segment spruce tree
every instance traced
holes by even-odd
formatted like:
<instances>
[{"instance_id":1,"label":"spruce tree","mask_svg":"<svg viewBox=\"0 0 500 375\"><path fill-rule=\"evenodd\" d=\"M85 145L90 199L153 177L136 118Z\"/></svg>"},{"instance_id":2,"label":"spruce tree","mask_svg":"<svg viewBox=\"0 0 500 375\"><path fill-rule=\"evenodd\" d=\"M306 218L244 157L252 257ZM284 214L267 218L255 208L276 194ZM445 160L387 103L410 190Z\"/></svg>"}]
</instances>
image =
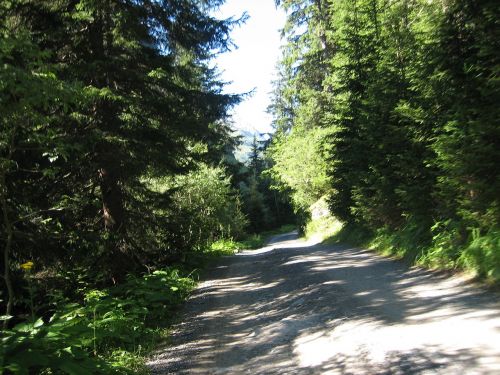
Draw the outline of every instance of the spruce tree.
<instances>
[{"instance_id":1,"label":"spruce tree","mask_svg":"<svg viewBox=\"0 0 500 375\"><path fill-rule=\"evenodd\" d=\"M154 252L171 250L167 234L163 243L155 242L157 231L174 231L175 224L164 214L168 206L168 194L155 192L148 185L149 179L182 173L195 165L195 160L206 159L206 153L197 151L197 144L216 144L228 132L223 122L219 120L225 117L227 109L239 99L234 96L221 94L221 87L208 63L211 55L227 48L231 22L217 20L209 15L209 10L220 2L176 1L122 1L118 0L42 1L14 2L8 11L11 19L19 19L29 30L33 43L48 54L58 78L64 82L77 84L82 87L82 97L68 115L58 110L59 120L54 126L64 132L68 149L64 155L56 149L47 156L60 161L58 186L44 186L50 197L65 197L63 225L68 236L60 244L68 250L75 247L86 250L79 254L84 260L86 251L93 251L99 258L92 260L112 269L113 276L124 275L124 270L154 259Z\"/></svg>"},{"instance_id":2,"label":"spruce tree","mask_svg":"<svg viewBox=\"0 0 500 375\"><path fill-rule=\"evenodd\" d=\"M498 105L500 98L500 87L498 80L500 61L500 33L498 25L498 17L500 6L496 1L479 1L457 0L446 5L438 30L439 40L434 74L431 81L437 99L436 104L440 127L433 147L437 154L436 164L440 169L438 196L441 208L448 217L462 221L462 227L480 227L483 233L493 228L497 228L500 222L500 208L499 204L500 178L498 163L500 155L500 110Z\"/></svg>"}]
</instances>

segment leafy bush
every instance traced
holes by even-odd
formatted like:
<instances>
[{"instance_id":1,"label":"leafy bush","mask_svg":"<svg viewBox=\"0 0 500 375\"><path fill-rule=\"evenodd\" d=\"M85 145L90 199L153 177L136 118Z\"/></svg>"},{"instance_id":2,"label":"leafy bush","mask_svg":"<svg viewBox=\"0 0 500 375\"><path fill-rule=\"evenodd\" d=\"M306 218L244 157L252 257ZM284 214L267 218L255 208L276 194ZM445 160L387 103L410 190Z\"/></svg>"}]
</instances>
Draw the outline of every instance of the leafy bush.
<instances>
[{"instance_id":1,"label":"leafy bush","mask_svg":"<svg viewBox=\"0 0 500 375\"><path fill-rule=\"evenodd\" d=\"M239 241L228 239L222 239L217 241L212 244L210 248L207 252L216 255L231 255L240 250L256 249L264 246L268 235L265 234L269 232L265 232L258 234L252 234Z\"/></svg>"},{"instance_id":2,"label":"leafy bush","mask_svg":"<svg viewBox=\"0 0 500 375\"><path fill-rule=\"evenodd\" d=\"M25 323L17 325L11 330L4 330L2 336L2 343L0 351L0 370L10 373L21 374L39 373L44 370L51 370L57 373L75 374L112 373L112 368L99 357L92 357L88 350L89 340L89 332L88 323L82 310L79 314L76 308L67 313L56 314L47 325L40 319L34 323Z\"/></svg>"},{"instance_id":3,"label":"leafy bush","mask_svg":"<svg viewBox=\"0 0 500 375\"><path fill-rule=\"evenodd\" d=\"M460 228L458 224L450 220L446 221L438 222L432 226L431 231L433 236L431 245L423 251L421 256L418 260L419 264L432 267L438 267L448 269L456 268L458 258L464 241L460 232Z\"/></svg>"},{"instance_id":4,"label":"leafy bush","mask_svg":"<svg viewBox=\"0 0 500 375\"><path fill-rule=\"evenodd\" d=\"M235 191L231 187L229 179L222 168L209 167L203 165L198 169L185 176L181 176L176 179L177 190L173 197L172 211L175 215L175 219L178 226L178 231L184 235L183 243L189 248L203 250L214 241L224 238L241 237L248 222L241 210L240 203Z\"/></svg>"},{"instance_id":5,"label":"leafy bush","mask_svg":"<svg viewBox=\"0 0 500 375\"><path fill-rule=\"evenodd\" d=\"M277 229L250 235L239 241L236 241L228 239L224 239L214 242L211 246L209 252L219 255L230 255L239 250L246 250L257 249L265 246L270 237L273 235L290 232L296 229L294 225L286 224Z\"/></svg>"},{"instance_id":6,"label":"leafy bush","mask_svg":"<svg viewBox=\"0 0 500 375\"><path fill-rule=\"evenodd\" d=\"M323 144L326 138L331 132L330 130L321 128L308 128L297 126L288 134L284 134L274 139L269 152L275 164L267 172L273 178L275 186L278 190L288 191L291 190L291 196L294 207L297 211L306 210L319 199L329 191L329 178L327 175L327 164L324 158Z\"/></svg>"},{"instance_id":7,"label":"leafy bush","mask_svg":"<svg viewBox=\"0 0 500 375\"><path fill-rule=\"evenodd\" d=\"M328 208L326 197L322 197L309 207L308 211L311 213L311 217L306 222L303 230L306 238L316 238L322 241L328 238L331 238L337 234L342 228L342 223L336 218L332 216Z\"/></svg>"},{"instance_id":8,"label":"leafy bush","mask_svg":"<svg viewBox=\"0 0 500 375\"><path fill-rule=\"evenodd\" d=\"M472 241L463 251L458 261L459 264L468 269L475 270L479 276L488 278L493 281L500 281L500 231L496 230L497 231L492 230L484 235L481 235L478 229L472 231Z\"/></svg>"},{"instance_id":9,"label":"leafy bush","mask_svg":"<svg viewBox=\"0 0 500 375\"><path fill-rule=\"evenodd\" d=\"M81 374L124 372L133 372L142 368L142 360L136 353L149 348L160 336L160 330L172 317L173 311L186 297L195 284L192 278L184 277L175 268L156 271L142 277L129 276L126 282L116 287L103 290L90 290L85 293L84 303L76 303L65 305L46 322L40 319L33 323L23 323L3 332L0 359L0 369L14 373L25 374L50 370L56 373Z\"/></svg>"},{"instance_id":10,"label":"leafy bush","mask_svg":"<svg viewBox=\"0 0 500 375\"><path fill-rule=\"evenodd\" d=\"M233 254L242 248L241 246L241 242L237 242L231 239L222 239L212 243L208 252L215 254L222 255L231 255Z\"/></svg>"},{"instance_id":11,"label":"leafy bush","mask_svg":"<svg viewBox=\"0 0 500 375\"><path fill-rule=\"evenodd\" d=\"M262 234L253 234L247 237L243 240L240 243L240 249L246 249L248 250L253 249L257 249L264 246L266 242L267 237L266 235L261 233Z\"/></svg>"}]
</instances>

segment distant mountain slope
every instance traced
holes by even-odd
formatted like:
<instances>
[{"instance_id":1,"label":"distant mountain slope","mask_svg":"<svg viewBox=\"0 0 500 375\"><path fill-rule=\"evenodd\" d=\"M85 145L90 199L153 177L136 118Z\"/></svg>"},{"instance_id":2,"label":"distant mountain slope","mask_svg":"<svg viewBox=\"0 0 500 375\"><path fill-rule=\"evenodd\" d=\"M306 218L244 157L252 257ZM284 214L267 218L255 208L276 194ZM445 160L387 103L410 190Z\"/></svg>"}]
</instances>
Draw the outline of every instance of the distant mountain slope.
<instances>
[{"instance_id":1,"label":"distant mountain slope","mask_svg":"<svg viewBox=\"0 0 500 375\"><path fill-rule=\"evenodd\" d=\"M262 141L267 140L271 137L269 133L260 133L255 131L244 129L237 129L234 133L235 136L240 137L241 141L241 145L237 148L234 154L236 158L240 161L245 163L248 159L250 154L251 148L253 141L255 135L258 141Z\"/></svg>"}]
</instances>

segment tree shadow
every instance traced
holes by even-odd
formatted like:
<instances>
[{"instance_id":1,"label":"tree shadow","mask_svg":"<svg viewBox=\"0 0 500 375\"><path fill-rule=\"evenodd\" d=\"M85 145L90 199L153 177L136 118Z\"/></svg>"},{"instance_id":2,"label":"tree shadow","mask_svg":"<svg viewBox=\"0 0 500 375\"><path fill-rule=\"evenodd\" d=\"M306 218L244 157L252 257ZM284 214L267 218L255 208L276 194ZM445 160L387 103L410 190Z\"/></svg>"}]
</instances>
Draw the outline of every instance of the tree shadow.
<instances>
[{"instance_id":1,"label":"tree shadow","mask_svg":"<svg viewBox=\"0 0 500 375\"><path fill-rule=\"evenodd\" d=\"M272 373L302 374L327 373L414 374L435 371L449 373L454 369L475 369L482 350L479 346L481 329L498 335L500 310L498 296L471 286L462 285L459 280L428 271L408 267L401 263L377 256L371 252L353 248L320 244L308 246L295 241L297 233L277 236L263 251L247 252L225 258L211 270L207 279L188 301L184 312L185 320L174 328L171 346L158 353L149 364L153 374L178 373ZM464 337L464 348L457 344L446 347L446 337L432 338L433 332L443 334L443 321L452 338L457 334L457 323L470 336Z\"/></svg>"}]
</instances>

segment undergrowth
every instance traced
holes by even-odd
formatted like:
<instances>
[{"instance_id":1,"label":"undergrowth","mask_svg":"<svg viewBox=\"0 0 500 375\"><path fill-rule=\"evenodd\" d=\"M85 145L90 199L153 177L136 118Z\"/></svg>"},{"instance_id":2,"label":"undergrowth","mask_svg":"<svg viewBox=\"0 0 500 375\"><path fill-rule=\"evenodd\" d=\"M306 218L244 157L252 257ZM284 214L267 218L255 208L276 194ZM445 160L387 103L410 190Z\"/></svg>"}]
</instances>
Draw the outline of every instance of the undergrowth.
<instances>
[{"instance_id":1,"label":"undergrowth","mask_svg":"<svg viewBox=\"0 0 500 375\"><path fill-rule=\"evenodd\" d=\"M203 251L194 251L187 256L187 260L173 267L155 271L141 276L128 275L126 281L116 286L100 289L93 289L81 281L82 287L78 290L79 298L60 300L54 304L58 307L48 316L36 316L38 312L31 300L31 313L25 321L2 331L0 353L0 373L15 374L147 374L145 358L161 341L167 338L169 325L173 322L178 306L183 303L196 284L200 272L220 256L231 255L240 250L258 248L264 245L270 235L290 231L294 227L286 226L274 231L252 235L241 241L223 239L215 242ZM22 266L30 288L30 295L34 294L31 271L34 263L28 262ZM72 278L79 279L83 277L75 272ZM2 315L1 320L11 319Z\"/></svg>"},{"instance_id":2,"label":"undergrowth","mask_svg":"<svg viewBox=\"0 0 500 375\"><path fill-rule=\"evenodd\" d=\"M294 229L289 227L283 227L275 231L252 235L241 241L237 241L225 239L214 242L209 248L188 254L187 260L171 268L167 268L140 276L129 275L125 282L113 287L101 289L92 289L84 284L78 291L80 298L73 298L72 303L66 299L57 303L57 308L48 316L39 317L32 302L31 306L31 315L23 322L2 331L0 353L0 373L11 374L124 374L148 374L144 359L158 344L168 336L168 328L176 314L176 309L187 297L196 284L200 272L220 256L231 255L240 250L258 248L264 245L270 235ZM23 267L27 280L33 279L30 273L34 263L28 262ZM7 320L11 317L2 316L1 320ZM75 274L75 278L81 277Z\"/></svg>"},{"instance_id":3,"label":"undergrowth","mask_svg":"<svg viewBox=\"0 0 500 375\"><path fill-rule=\"evenodd\" d=\"M342 224L336 219L329 215L327 215L307 222L304 229L304 234L305 238L310 239L314 238L320 240L318 241L323 241L337 234L342 228Z\"/></svg>"},{"instance_id":4,"label":"undergrowth","mask_svg":"<svg viewBox=\"0 0 500 375\"><path fill-rule=\"evenodd\" d=\"M493 285L500 285L500 231L494 229L482 234L479 229L470 229L465 233L459 226L450 221L434 223L430 231L414 222L399 230L392 230L388 228L381 228L374 232L360 226L352 225L347 225L324 241L328 243L348 243L352 245L369 248L385 255L389 255L401 259L412 265L418 265L426 268L448 270L466 271L473 274L479 279Z\"/></svg>"},{"instance_id":5,"label":"undergrowth","mask_svg":"<svg viewBox=\"0 0 500 375\"><path fill-rule=\"evenodd\" d=\"M239 241L227 240L221 240L216 242L212 245L211 250L221 254L222 255L226 255L242 250L248 250L257 249L265 246L271 236L284 233L290 232L295 229L295 225L287 224L289 225L284 225L276 229L249 235L244 239Z\"/></svg>"},{"instance_id":6,"label":"undergrowth","mask_svg":"<svg viewBox=\"0 0 500 375\"><path fill-rule=\"evenodd\" d=\"M311 206L310 210L315 218L307 221L304 227L304 236L308 239L314 238L325 243L347 243L353 246L363 247L373 249L380 253L400 259L411 265L415 264L428 268L451 270L464 270L472 272L479 278L493 284L500 285L500 230L492 230L483 233L477 228L464 228L462 223L450 220L436 222L432 225L421 218L409 218L405 225L398 229L382 227L375 230L371 230L359 224L343 224L329 214L326 201L320 200Z\"/></svg>"},{"instance_id":7,"label":"undergrowth","mask_svg":"<svg viewBox=\"0 0 500 375\"><path fill-rule=\"evenodd\" d=\"M185 299L195 284L192 278L182 274L176 269L168 268L139 277L129 276L125 282L118 286L99 290L88 290L83 293L83 301L70 303L60 306L49 319L38 318L28 320L2 332L0 355L0 367L4 373L23 374L81 374L108 373L130 374L145 373L144 354L151 350L163 336L176 307Z\"/></svg>"}]
</instances>

